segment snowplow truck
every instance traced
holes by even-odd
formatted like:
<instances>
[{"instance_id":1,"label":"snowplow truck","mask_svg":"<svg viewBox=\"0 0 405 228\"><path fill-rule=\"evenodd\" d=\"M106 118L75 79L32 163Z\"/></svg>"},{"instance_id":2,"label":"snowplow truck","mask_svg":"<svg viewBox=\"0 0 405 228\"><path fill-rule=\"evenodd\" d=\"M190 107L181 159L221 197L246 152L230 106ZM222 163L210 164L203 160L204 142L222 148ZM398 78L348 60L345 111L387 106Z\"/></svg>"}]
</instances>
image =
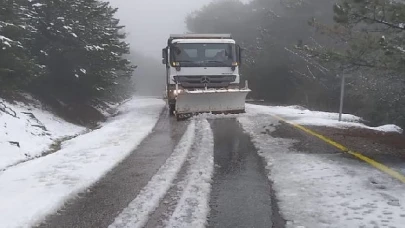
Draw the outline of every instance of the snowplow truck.
<instances>
[{"instance_id":1,"label":"snowplow truck","mask_svg":"<svg viewBox=\"0 0 405 228\"><path fill-rule=\"evenodd\" d=\"M170 113L176 116L178 120L186 118L199 113L241 113L245 112L245 103L247 95L250 91L247 81L243 87L240 79L241 53L241 49L232 38L231 34L174 34L169 37L167 45L162 51L162 62L166 67L166 78L167 82L165 95Z\"/></svg>"}]
</instances>

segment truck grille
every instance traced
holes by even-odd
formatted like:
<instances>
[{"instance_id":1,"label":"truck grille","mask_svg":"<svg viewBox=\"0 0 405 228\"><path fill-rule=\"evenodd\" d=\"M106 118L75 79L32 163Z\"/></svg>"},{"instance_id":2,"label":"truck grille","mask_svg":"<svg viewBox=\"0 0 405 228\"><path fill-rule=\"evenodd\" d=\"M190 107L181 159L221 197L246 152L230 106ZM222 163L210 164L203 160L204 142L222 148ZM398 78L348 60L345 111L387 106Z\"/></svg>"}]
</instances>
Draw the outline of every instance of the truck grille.
<instances>
[{"instance_id":1,"label":"truck grille","mask_svg":"<svg viewBox=\"0 0 405 228\"><path fill-rule=\"evenodd\" d=\"M187 88L202 88L206 86L210 88L215 88L226 87L230 84L235 81L236 77L236 75L210 75L208 76L202 75L198 76L174 76L174 78L175 82L179 83L182 87Z\"/></svg>"}]
</instances>

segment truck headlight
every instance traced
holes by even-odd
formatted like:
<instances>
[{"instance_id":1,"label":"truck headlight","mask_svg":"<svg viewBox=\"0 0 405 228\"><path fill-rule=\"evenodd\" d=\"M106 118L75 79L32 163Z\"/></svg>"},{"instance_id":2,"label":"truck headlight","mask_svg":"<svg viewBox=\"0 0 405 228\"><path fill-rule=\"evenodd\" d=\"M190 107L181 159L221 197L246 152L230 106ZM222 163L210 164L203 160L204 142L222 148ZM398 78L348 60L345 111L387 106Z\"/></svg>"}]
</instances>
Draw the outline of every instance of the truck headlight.
<instances>
[{"instance_id":1,"label":"truck headlight","mask_svg":"<svg viewBox=\"0 0 405 228\"><path fill-rule=\"evenodd\" d=\"M183 90L179 89L178 90L174 90L173 93L175 95L177 95L183 92Z\"/></svg>"}]
</instances>

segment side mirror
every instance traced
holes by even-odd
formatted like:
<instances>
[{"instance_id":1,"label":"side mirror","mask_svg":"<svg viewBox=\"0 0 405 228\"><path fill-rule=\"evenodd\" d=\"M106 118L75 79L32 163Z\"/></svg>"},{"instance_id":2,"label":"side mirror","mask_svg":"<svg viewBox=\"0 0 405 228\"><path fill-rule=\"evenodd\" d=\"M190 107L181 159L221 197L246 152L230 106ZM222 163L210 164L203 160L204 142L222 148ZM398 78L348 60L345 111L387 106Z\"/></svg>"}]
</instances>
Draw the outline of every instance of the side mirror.
<instances>
[{"instance_id":1,"label":"side mirror","mask_svg":"<svg viewBox=\"0 0 405 228\"><path fill-rule=\"evenodd\" d=\"M237 53L237 60L239 64L240 67L242 64L242 49L238 44L236 49Z\"/></svg>"},{"instance_id":2,"label":"side mirror","mask_svg":"<svg viewBox=\"0 0 405 228\"><path fill-rule=\"evenodd\" d=\"M167 59L168 61L167 56L167 48L163 48L165 49L162 49L162 64L167 64Z\"/></svg>"}]
</instances>

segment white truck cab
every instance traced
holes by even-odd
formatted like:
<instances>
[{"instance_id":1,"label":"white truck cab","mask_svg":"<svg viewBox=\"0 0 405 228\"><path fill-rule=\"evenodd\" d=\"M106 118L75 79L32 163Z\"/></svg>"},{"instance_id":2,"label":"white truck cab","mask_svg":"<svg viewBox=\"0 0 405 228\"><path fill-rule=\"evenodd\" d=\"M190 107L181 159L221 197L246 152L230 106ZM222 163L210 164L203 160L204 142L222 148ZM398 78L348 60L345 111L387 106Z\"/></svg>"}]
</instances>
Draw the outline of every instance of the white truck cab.
<instances>
[{"instance_id":1,"label":"white truck cab","mask_svg":"<svg viewBox=\"0 0 405 228\"><path fill-rule=\"evenodd\" d=\"M236 89L246 97L248 90L240 91L240 78L239 69L241 65L241 48L236 43L230 34L181 34L179 35L170 35L167 43L167 47L162 50L162 62L166 67L166 73L167 87L166 91L170 113L177 114L193 113L198 112L229 111L244 110L244 106L245 98L243 98L243 107L240 105L233 107L223 104L215 103L209 100L213 97L206 94L221 91L222 97L227 96L227 94L223 92L232 90L234 94ZM186 100L181 98L187 96ZM202 95L197 98L197 94ZM191 96L195 99L190 100Z\"/></svg>"}]
</instances>

